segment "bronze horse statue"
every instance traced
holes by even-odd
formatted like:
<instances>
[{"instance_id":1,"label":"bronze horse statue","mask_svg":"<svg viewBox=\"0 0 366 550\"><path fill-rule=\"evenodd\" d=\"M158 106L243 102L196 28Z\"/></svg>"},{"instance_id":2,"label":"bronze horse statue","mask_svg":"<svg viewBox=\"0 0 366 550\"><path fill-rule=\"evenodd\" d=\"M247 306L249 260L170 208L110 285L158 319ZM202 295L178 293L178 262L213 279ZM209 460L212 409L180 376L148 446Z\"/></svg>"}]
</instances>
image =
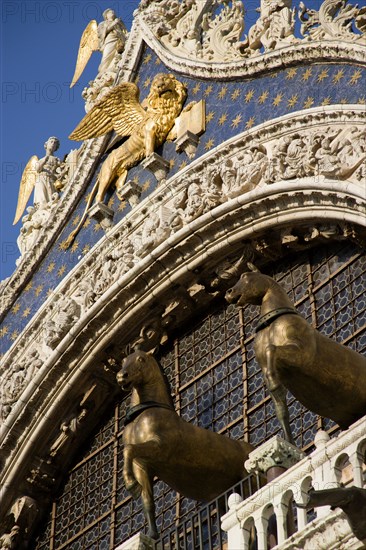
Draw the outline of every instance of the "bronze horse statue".
<instances>
[{"instance_id":1,"label":"bronze horse statue","mask_svg":"<svg viewBox=\"0 0 366 550\"><path fill-rule=\"evenodd\" d=\"M353 486L349 487L340 487L321 490L311 490L307 496L307 500L305 504L296 504L297 507L307 509L320 506L330 505L332 510L336 508L341 508L346 515L354 535L366 545L366 489Z\"/></svg>"},{"instance_id":2,"label":"bronze horse statue","mask_svg":"<svg viewBox=\"0 0 366 550\"><path fill-rule=\"evenodd\" d=\"M117 375L117 380L124 391L132 390L130 406L126 416L123 438L124 448L124 465L123 474L126 487L135 499L141 494L144 512L148 525L148 535L152 538L158 538L153 495L153 481L156 476L184 496L197 500L210 501L245 477L244 462L253 448L249 443L237 441L184 421L175 411L168 384L160 366L152 356L142 351L137 351L124 359L121 370Z\"/></svg>"},{"instance_id":3,"label":"bronze horse statue","mask_svg":"<svg viewBox=\"0 0 366 550\"><path fill-rule=\"evenodd\" d=\"M282 287L272 278L258 272L247 272L242 274L238 282L226 294L226 301L242 306L249 304L261 306L261 314L256 330L254 346L257 360L261 367L266 385L274 403L277 417L288 441L293 442L289 421L289 416L286 400L286 388L307 408L320 415L334 420L344 430L366 413L366 358L347 347L334 341L315 330L300 316Z\"/></svg>"}]
</instances>

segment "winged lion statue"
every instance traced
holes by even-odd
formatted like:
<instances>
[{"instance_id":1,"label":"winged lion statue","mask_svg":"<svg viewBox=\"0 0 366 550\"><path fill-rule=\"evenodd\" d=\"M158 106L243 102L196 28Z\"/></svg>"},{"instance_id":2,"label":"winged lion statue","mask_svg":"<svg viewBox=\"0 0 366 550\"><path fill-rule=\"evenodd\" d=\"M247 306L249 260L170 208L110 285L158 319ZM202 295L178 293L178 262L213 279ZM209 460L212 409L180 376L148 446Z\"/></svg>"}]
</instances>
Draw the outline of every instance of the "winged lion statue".
<instances>
[{"instance_id":1,"label":"winged lion statue","mask_svg":"<svg viewBox=\"0 0 366 550\"><path fill-rule=\"evenodd\" d=\"M95 185L90 195L83 215L78 226L69 236L66 244L70 246L83 224L95 196L97 202L103 202L106 193L111 184L115 183L118 196L126 179L128 170L146 157L153 153L155 149L164 143L183 107L186 96L186 87L171 74L159 73L154 77L149 94L142 104L139 101L139 88L135 83L129 82L122 83L110 89L90 110L71 134L69 139L82 140L102 136L113 130L121 137L130 136L124 143L109 154L102 166Z\"/></svg>"}]
</instances>

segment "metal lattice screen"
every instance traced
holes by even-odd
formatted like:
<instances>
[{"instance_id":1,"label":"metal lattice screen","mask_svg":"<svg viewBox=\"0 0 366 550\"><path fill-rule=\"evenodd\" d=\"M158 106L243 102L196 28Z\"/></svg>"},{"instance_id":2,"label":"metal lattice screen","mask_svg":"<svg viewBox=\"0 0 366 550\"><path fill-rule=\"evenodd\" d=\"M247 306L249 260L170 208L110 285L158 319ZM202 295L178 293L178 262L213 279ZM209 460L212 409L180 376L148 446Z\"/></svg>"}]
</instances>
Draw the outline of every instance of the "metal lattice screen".
<instances>
[{"instance_id":1,"label":"metal lattice screen","mask_svg":"<svg viewBox=\"0 0 366 550\"><path fill-rule=\"evenodd\" d=\"M194 328L184 332L159 359L169 379L175 399L177 412L185 419L237 439L246 438L256 447L279 431L272 403L266 392L262 376L253 352L253 336L259 309L251 305L241 309L223 304L203 319L199 320ZM123 486L122 469L122 433L127 400L116 407L85 451L84 457L70 472L62 495L53 503L51 512L35 546L39 550L49 548L80 550L113 548L145 527L140 501L134 502ZM277 262L272 271L266 271L284 287L302 315L323 333L351 347L360 353L366 353L366 254L349 243L339 243L333 245L304 252L295 258ZM179 496L160 481L155 484L158 528L162 531L168 530L198 509L198 504ZM330 420L320 418L305 409L292 397L288 396L292 428L298 446L306 450L311 449L316 431L320 427L334 433L337 428Z\"/></svg>"}]
</instances>

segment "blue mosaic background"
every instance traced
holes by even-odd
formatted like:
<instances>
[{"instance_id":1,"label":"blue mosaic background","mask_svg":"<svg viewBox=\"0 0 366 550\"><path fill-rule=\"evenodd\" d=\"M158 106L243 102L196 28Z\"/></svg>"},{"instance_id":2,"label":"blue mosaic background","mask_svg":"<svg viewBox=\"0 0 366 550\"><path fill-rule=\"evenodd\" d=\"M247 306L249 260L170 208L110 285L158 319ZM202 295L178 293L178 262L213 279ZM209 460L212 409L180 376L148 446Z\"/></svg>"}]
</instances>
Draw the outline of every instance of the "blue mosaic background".
<instances>
[{"instance_id":1,"label":"blue mosaic background","mask_svg":"<svg viewBox=\"0 0 366 550\"><path fill-rule=\"evenodd\" d=\"M206 131L201 137L194 160L228 139L263 122L300 110L324 105L358 103L366 103L366 70L354 65L338 64L313 64L274 72L266 76L251 79L230 81L208 81L176 75L188 88L187 102L204 99L206 103ZM96 220L88 219L70 249L65 250L65 240L77 224L85 208L87 198L95 182L96 173L83 198L72 213L66 226L5 319L0 329L0 357L4 354L57 285L104 234ZM141 91L141 102L149 93L151 81L157 73L168 71L151 49L146 48L142 58L136 81ZM174 142L168 142L156 151L171 163L170 175L175 174L191 162L184 152L177 154ZM156 188L155 176L138 166L129 171L128 178L140 184L143 190L141 201ZM107 196L109 206L115 209L115 222L120 221L130 210L130 206L119 201L114 191Z\"/></svg>"}]
</instances>

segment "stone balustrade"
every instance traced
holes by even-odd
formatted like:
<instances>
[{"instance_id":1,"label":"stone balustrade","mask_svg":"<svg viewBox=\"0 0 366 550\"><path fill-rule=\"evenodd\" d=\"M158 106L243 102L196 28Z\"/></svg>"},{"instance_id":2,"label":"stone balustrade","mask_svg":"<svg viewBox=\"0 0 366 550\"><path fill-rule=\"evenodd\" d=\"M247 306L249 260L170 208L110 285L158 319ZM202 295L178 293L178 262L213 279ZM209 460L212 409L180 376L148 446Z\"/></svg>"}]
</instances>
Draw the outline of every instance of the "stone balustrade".
<instances>
[{"instance_id":1,"label":"stone balustrade","mask_svg":"<svg viewBox=\"0 0 366 550\"><path fill-rule=\"evenodd\" d=\"M364 544L354 536L344 513L338 508L332 513L329 506L320 507L310 511L296 507L295 503L305 503L310 488L317 490L337 487L341 484L359 487L365 487L366 416L338 436L332 439L324 431L319 431L315 439L316 450L304 458L300 452L298 456L299 461L295 464L296 454L293 447L276 436L251 453L245 467L253 472L260 471L267 474L268 484L243 502L239 495L233 494L229 500L229 511L222 519L222 529L228 533L228 550L249 550L251 538L255 528L257 539L258 550L267 550L267 548L296 549L351 549L364 548ZM273 476L274 468L278 477Z\"/></svg>"}]
</instances>

